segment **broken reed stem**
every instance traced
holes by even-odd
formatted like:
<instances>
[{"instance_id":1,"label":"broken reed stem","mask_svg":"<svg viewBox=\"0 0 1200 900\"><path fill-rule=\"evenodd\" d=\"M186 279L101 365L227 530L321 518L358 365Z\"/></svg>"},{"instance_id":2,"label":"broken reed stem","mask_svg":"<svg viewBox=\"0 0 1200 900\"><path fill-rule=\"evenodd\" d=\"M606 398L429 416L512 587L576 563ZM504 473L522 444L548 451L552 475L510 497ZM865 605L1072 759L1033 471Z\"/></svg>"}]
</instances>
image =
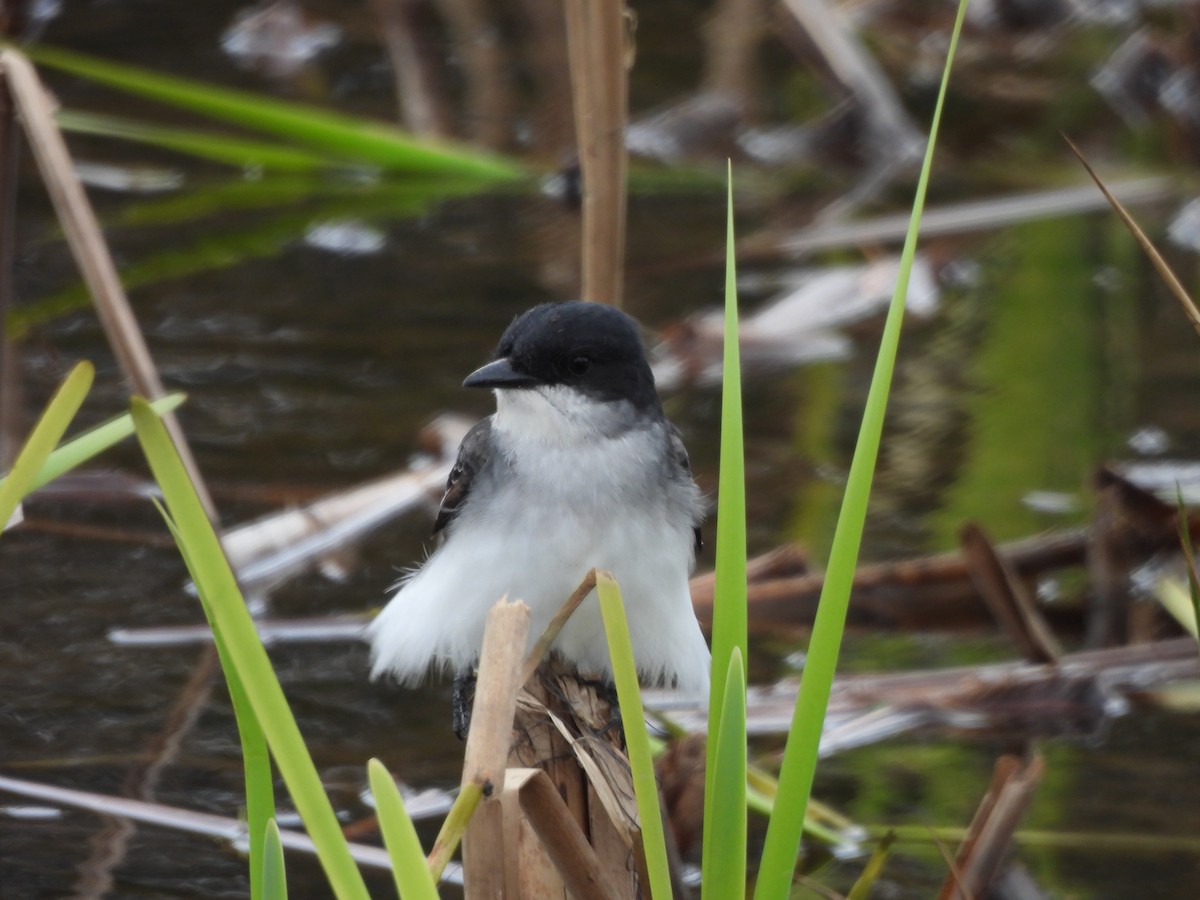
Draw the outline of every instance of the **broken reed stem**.
<instances>
[{"instance_id":1,"label":"broken reed stem","mask_svg":"<svg viewBox=\"0 0 1200 900\"><path fill-rule=\"evenodd\" d=\"M79 180L64 141L53 116L53 106L31 62L18 51L8 47L0 52L0 63L35 158L70 249L90 293L108 341L134 391L152 400L165 395L159 374L133 314L94 213ZM173 412L162 416L210 520L216 523L216 510Z\"/></svg>"},{"instance_id":2,"label":"broken reed stem","mask_svg":"<svg viewBox=\"0 0 1200 900\"><path fill-rule=\"evenodd\" d=\"M1017 828L1044 773L1044 761L1036 754L1025 762L1014 756L1003 756L996 762L991 783L980 804L956 855L957 871L953 870L946 880L939 895L939 900L969 900L983 895L999 871Z\"/></svg>"},{"instance_id":3,"label":"broken reed stem","mask_svg":"<svg viewBox=\"0 0 1200 900\"><path fill-rule=\"evenodd\" d=\"M536 671L566 623L582 602L596 586L596 571L593 567L587 574L575 590L552 619L538 639L524 661L520 677L520 685L525 685Z\"/></svg>"},{"instance_id":4,"label":"broken reed stem","mask_svg":"<svg viewBox=\"0 0 1200 900\"><path fill-rule=\"evenodd\" d=\"M463 786L475 783L483 785L484 800L469 821L463 839L464 884L469 897L502 897L505 891L503 813L496 785L503 786L512 736L523 650L526 644L530 621L530 610L524 603L508 601L506 597L493 606L487 617L464 763Z\"/></svg>"},{"instance_id":5,"label":"broken reed stem","mask_svg":"<svg viewBox=\"0 0 1200 900\"><path fill-rule=\"evenodd\" d=\"M979 593L999 623L1004 628L1027 661L1057 664L1064 652L1032 596L1027 583L1019 578L1014 569L999 553L984 529L974 522L969 522L960 529L959 542L972 579Z\"/></svg>"},{"instance_id":6,"label":"broken reed stem","mask_svg":"<svg viewBox=\"0 0 1200 900\"><path fill-rule=\"evenodd\" d=\"M506 776L505 793L515 792L521 810L537 835L572 897L578 900L608 900L621 896L610 882L603 863L594 848L589 844L571 811L546 772L540 769L510 769Z\"/></svg>"}]
</instances>

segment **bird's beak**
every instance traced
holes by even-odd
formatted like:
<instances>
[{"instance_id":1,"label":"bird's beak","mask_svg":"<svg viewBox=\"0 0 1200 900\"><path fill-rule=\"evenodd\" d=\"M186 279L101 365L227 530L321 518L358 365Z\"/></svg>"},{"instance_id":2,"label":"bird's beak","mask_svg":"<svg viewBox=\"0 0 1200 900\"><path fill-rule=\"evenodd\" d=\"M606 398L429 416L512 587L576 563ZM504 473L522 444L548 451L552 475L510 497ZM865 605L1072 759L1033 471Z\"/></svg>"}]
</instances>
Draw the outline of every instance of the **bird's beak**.
<instances>
[{"instance_id":1,"label":"bird's beak","mask_svg":"<svg viewBox=\"0 0 1200 900\"><path fill-rule=\"evenodd\" d=\"M500 358L478 369L469 375L463 382L463 387L486 388L527 388L541 384L540 380L531 376L517 371L513 368L509 359L505 358Z\"/></svg>"}]
</instances>

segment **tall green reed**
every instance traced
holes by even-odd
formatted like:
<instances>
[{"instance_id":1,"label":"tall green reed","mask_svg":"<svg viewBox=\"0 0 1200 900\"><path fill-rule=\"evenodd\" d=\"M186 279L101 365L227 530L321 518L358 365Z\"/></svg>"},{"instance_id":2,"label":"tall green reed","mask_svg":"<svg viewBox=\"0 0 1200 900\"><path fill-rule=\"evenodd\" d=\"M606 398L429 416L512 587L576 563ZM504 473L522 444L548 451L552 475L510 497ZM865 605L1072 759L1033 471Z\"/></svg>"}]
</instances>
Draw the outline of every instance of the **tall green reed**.
<instances>
[{"instance_id":1,"label":"tall green reed","mask_svg":"<svg viewBox=\"0 0 1200 900\"><path fill-rule=\"evenodd\" d=\"M164 425L151 414L145 401L135 397L131 406L137 435L165 501L165 515L209 617L238 715L239 731L245 740L246 730L261 730L263 742L268 745L295 805L305 823L334 892L339 898L367 898L365 884L351 855L335 815L252 620L216 534ZM264 829L250 835L252 846L263 839ZM239 709L238 696L245 696L244 709ZM255 734L254 757L260 757ZM261 810L255 816L265 828Z\"/></svg>"},{"instance_id":2,"label":"tall green reed","mask_svg":"<svg viewBox=\"0 0 1200 900\"><path fill-rule=\"evenodd\" d=\"M968 0L960 0L949 46L902 253L899 274L892 297L835 532L826 577L812 631L798 697L780 771L778 793L765 838L754 895L757 900L784 900L789 894L816 767L823 724L838 657L882 431L884 416L897 354L908 286L947 87Z\"/></svg>"},{"instance_id":3,"label":"tall green reed","mask_svg":"<svg viewBox=\"0 0 1200 900\"><path fill-rule=\"evenodd\" d=\"M367 890L282 690L217 537L167 431L144 400L133 399L132 414L137 435L166 503L163 513L195 585L214 636L233 701L245 763L252 891L255 898L285 896L286 888L276 845L271 760L279 771L306 826L333 891L338 898L367 898ZM415 831L394 784L381 764L372 760L367 769L380 812L381 831L395 862L394 876L402 896L409 898L437 897L436 884L417 843Z\"/></svg>"},{"instance_id":4,"label":"tall green reed","mask_svg":"<svg viewBox=\"0 0 1200 900\"><path fill-rule=\"evenodd\" d=\"M745 663L748 658L746 594L746 509L741 379L736 282L732 169L730 164L727 191L726 271L724 289L724 337L722 375L721 439L718 490L715 597L712 632L712 679L709 702L709 738L706 754L704 828L702 850L702 899L713 900L724 897L732 884L745 884L746 860L746 786Z\"/></svg>"},{"instance_id":5,"label":"tall green reed","mask_svg":"<svg viewBox=\"0 0 1200 900\"><path fill-rule=\"evenodd\" d=\"M754 893L757 900L783 900L790 894L815 773L822 728L839 652L897 350L915 248L950 71L968 2L960 0L902 254L899 274L891 302L835 533L828 567L771 812ZM717 516L717 562L712 644L713 674L709 711L702 882L702 897L723 900L745 894L747 797L745 667L747 648L745 490L740 369L737 341L737 307L731 179L727 204L727 244L720 470ZM621 709L628 729L640 717L640 705ZM650 776L636 770L648 764L633 760L635 786ZM864 880L868 886L882 862L882 853ZM647 846L647 855L660 852Z\"/></svg>"}]
</instances>

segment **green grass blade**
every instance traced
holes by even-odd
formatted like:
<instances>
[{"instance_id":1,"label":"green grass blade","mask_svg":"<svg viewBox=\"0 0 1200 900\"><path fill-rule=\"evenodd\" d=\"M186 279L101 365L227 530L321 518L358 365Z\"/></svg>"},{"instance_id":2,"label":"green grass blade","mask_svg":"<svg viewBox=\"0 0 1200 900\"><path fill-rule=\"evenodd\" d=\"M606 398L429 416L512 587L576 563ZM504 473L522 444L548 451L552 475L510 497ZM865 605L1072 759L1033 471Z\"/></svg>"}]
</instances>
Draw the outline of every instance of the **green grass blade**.
<instances>
[{"instance_id":1,"label":"green grass blade","mask_svg":"<svg viewBox=\"0 0 1200 900\"><path fill-rule=\"evenodd\" d=\"M135 433L131 414L125 413L91 429L63 444L52 452L33 480L31 491L40 488ZM150 404L151 409L160 416L177 409L187 399L184 393L173 393Z\"/></svg>"},{"instance_id":2,"label":"green grass blade","mask_svg":"<svg viewBox=\"0 0 1200 900\"><path fill-rule=\"evenodd\" d=\"M808 653L779 777L779 793L766 835L755 893L756 900L785 900L789 894L817 762L820 737L837 660L864 523L902 321L909 278L949 76L968 0L960 0L902 254L900 272L892 299L834 537L827 573L812 631Z\"/></svg>"},{"instance_id":3,"label":"green grass blade","mask_svg":"<svg viewBox=\"0 0 1200 900\"><path fill-rule=\"evenodd\" d=\"M243 758L251 896L252 900L259 900L262 891L267 849L265 844L268 825L275 819L274 786L268 743L232 661L221 631L214 618L211 604L202 587L198 587L197 593L214 638L214 642L231 697ZM200 585L192 559L176 525L165 508L155 499L154 504L161 514L177 545L194 584Z\"/></svg>"},{"instance_id":4,"label":"green grass blade","mask_svg":"<svg viewBox=\"0 0 1200 900\"><path fill-rule=\"evenodd\" d=\"M730 164L727 185L727 230L721 433L717 521L715 590L712 633L712 679L709 710L709 736L714 736L723 715L722 708L726 694L725 681L734 649L738 650L743 663L748 658L746 596L746 511L740 358L734 241L732 170ZM725 852L710 836L715 822L710 806L714 798L716 742L710 739L706 753L705 806L702 872L715 862L715 854Z\"/></svg>"},{"instance_id":5,"label":"green grass blade","mask_svg":"<svg viewBox=\"0 0 1200 900\"><path fill-rule=\"evenodd\" d=\"M337 160L301 149L195 130L149 124L101 114L62 110L54 117L64 131L98 136L139 143L241 168L258 168L275 171L306 172L323 169L347 168L345 160Z\"/></svg>"},{"instance_id":6,"label":"green grass blade","mask_svg":"<svg viewBox=\"0 0 1200 900\"><path fill-rule=\"evenodd\" d=\"M25 442L10 471L0 484L0 531L6 526L20 502L36 486L38 477L51 453L62 437L81 406L94 380L94 368L90 362L82 361L74 367L57 390Z\"/></svg>"},{"instance_id":7,"label":"green grass blade","mask_svg":"<svg viewBox=\"0 0 1200 900\"><path fill-rule=\"evenodd\" d=\"M611 573L597 572L596 588L608 644L634 784L652 900L669 900L672 896L664 833L649 738L645 725L645 716L638 683L636 667L620 590Z\"/></svg>"},{"instance_id":8,"label":"green grass blade","mask_svg":"<svg viewBox=\"0 0 1200 900\"><path fill-rule=\"evenodd\" d=\"M220 632L231 666L244 689L295 805L303 819L335 895L340 898L367 898L367 891L299 731L218 540L162 422L139 397L131 403L137 434L163 496L197 586L208 600L215 633Z\"/></svg>"},{"instance_id":9,"label":"green grass blade","mask_svg":"<svg viewBox=\"0 0 1200 900\"><path fill-rule=\"evenodd\" d=\"M255 893L255 886L252 884L252 896L260 896L265 900L286 900L287 896L286 874L283 850L279 830L276 822L273 817L267 822L264 835L265 858L261 883L261 893Z\"/></svg>"},{"instance_id":10,"label":"green grass blade","mask_svg":"<svg viewBox=\"0 0 1200 900\"><path fill-rule=\"evenodd\" d=\"M37 64L53 67L126 92L291 141L353 161L370 164L388 170L427 175L453 175L490 180L513 180L524 174L516 164L505 159L459 147L420 141L384 124L362 120L310 106L257 96L243 91L212 86L41 45L25 49Z\"/></svg>"},{"instance_id":11,"label":"green grass blade","mask_svg":"<svg viewBox=\"0 0 1200 900\"><path fill-rule=\"evenodd\" d=\"M249 840L249 860L252 900L266 895L265 881L268 877L270 847L265 837L268 827L275 825L275 804L273 774L267 738L235 666L231 664L229 651L223 638L216 638L218 632L215 628L213 632L219 649L234 710L242 752L245 787L247 831ZM256 884L264 884L262 896L256 893ZM206 610L211 625L213 619L211 614Z\"/></svg>"},{"instance_id":12,"label":"green grass blade","mask_svg":"<svg viewBox=\"0 0 1200 900\"><path fill-rule=\"evenodd\" d=\"M804 825L804 834L832 846L846 846L848 842L846 832L855 826L852 821L819 802L810 799ZM750 811L759 813L769 818L773 814L778 788L777 780L767 772L753 765L747 765L747 806Z\"/></svg>"},{"instance_id":13,"label":"green grass blade","mask_svg":"<svg viewBox=\"0 0 1200 900\"><path fill-rule=\"evenodd\" d=\"M745 672L740 649L734 647L727 666L726 689L721 719L715 732L710 729L710 744L716 747L710 809L706 813L712 818L712 825L705 834L705 840L715 846L717 852L706 858L702 874L701 900L723 900L744 897L746 888L747 808L747 790L746 695Z\"/></svg>"},{"instance_id":14,"label":"green grass blade","mask_svg":"<svg viewBox=\"0 0 1200 900\"><path fill-rule=\"evenodd\" d=\"M463 785L458 796L447 815L427 859L427 866L431 877L435 883L439 882L445 867L460 843L471 818L484 796L484 783L472 781Z\"/></svg>"},{"instance_id":15,"label":"green grass blade","mask_svg":"<svg viewBox=\"0 0 1200 900\"><path fill-rule=\"evenodd\" d=\"M382 836L392 864L393 875L398 894L404 900L438 900L436 883L429 873L424 852L421 846L415 827L404 806L401 795L385 766L377 758L368 761L368 774Z\"/></svg>"},{"instance_id":16,"label":"green grass blade","mask_svg":"<svg viewBox=\"0 0 1200 900\"><path fill-rule=\"evenodd\" d=\"M744 663L748 656L746 596L746 511L742 401L733 210L732 170L730 166L727 200L727 243L724 306L724 329L722 383L722 404L716 551L716 598L713 616L713 684L711 697L715 702L716 722L725 693L723 683L734 648L738 650Z\"/></svg>"}]
</instances>

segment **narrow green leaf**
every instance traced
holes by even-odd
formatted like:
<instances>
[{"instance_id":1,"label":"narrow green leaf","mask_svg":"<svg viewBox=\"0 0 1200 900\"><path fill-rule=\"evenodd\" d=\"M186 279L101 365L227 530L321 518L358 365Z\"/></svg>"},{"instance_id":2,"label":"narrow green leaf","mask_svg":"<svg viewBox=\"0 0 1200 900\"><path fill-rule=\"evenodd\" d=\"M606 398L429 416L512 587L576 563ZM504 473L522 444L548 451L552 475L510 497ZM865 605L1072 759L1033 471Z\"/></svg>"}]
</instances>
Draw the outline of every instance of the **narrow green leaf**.
<instances>
[{"instance_id":1,"label":"narrow green leaf","mask_svg":"<svg viewBox=\"0 0 1200 900\"><path fill-rule=\"evenodd\" d=\"M449 145L420 141L394 128L313 107L191 81L46 46L28 46L25 50L36 63L60 69L120 90L274 136L300 142L318 150L390 170L430 175L455 175L492 180L512 180L524 174L516 164L496 156Z\"/></svg>"},{"instance_id":2,"label":"narrow green leaf","mask_svg":"<svg viewBox=\"0 0 1200 900\"><path fill-rule=\"evenodd\" d=\"M61 439L89 391L94 378L94 368L90 362L82 361L75 366L64 380L50 401L25 443L10 471L0 484L0 530L4 529L21 501L37 484L38 476L54 448Z\"/></svg>"},{"instance_id":3,"label":"narrow green leaf","mask_svg":"<svg viewBox=\"0 0 1200 900\"><path fill-rule=\"evenodd\" d=\"M845 833L855 826L853 822L830 808L814 800L810 801L804 824L804 834L833 846L846 846L851 842ZM770 817L773 813L779 784L774 777L753 765L747 765L747 806L749 810Z\"/></svg>"},{"instance_id":4,"label":"narrow green leaf","mask_svg":"<svg viewBox=\"0 0 1200 900\"><path fill-rule=\"evenodd\" d=\"M709 710L709 736L716 734L716 725L722 721L726 693L725 678L735 649L743 661L748 659L746 593L746 512L742 404L733 210L732 168L730 163L727 187L727 227L721 433L717 519L715 588L712 633L712 679ZM725 849L710 835L716 822L711 809L715 796L716 742L710 740L706 749L705 806L702 872L714 864L716 854L725 854Z\"/></svg>"},{"instance_id":5,"label":"narrow green leaf","mask_svg":"<svg viewBox=\"0 0 1200 900\"><path fill-rule=\"evenodd\" d=\"M701 900L727 900L744 897L746 889L747 803L746 682L740 648L734 647L729 660L725 682L726 689L721 718L715 733L710 730L710 743L716 746L710 814L714 822L704 837L706 841L712 841L718 851L707 858L702 873Z\"/></svg>"},{"instance_id":6,"label":"narrow green leaf","mask_svg":"<svg viewBox=\"0 0 1200 900\"><path fill-rule=\"evenodd\" d=\"M252 896L260 896L265 900L286 900L287 896L286 874L283 850L279 830L275 819L271 818L266 824L264 831L264 840L265 856L260 891L255 891L252 884Z\"/></svg>"},{"instance_id":7,"label":"narrow green leaf","mask_svg":"<svg viewBox=\"0 0 1200 900\"><path fill-rule=\"evenodd\" d=\"M460 843L471 818L484 796L484 786L481 782L471 781L462 786L458 796L444 820L441 828L427 859L427 868L435 884L439 882L446 866Z\"/></svg>"},{"instance_id":8,"label":"narrow green leaf","mask_svg":"<svg viewBox=\"0 0 1200 900\"><path fill-rule=\"evenodd\" d=\"M619 586L610 572L597 572L597 592L609 650L633 778L648 874L651 900L669 900L672 894L657 786L632 647Z\"/></svg>"},{"instance_id":9,"label":"narrow green leaf","mask_svg":"<svg viewBox=\"0 0 1200 900\"><path fill-rule=\"evenodd\" d=\"M216 637L219 633L215 627L213 633L219 649L234 710L242 752L246 803L246 816L249 841L249 861L252 891L252 900L258 900L253 887L268 876L270 846L256 839L270 825L274 825L275 807L273 773L267 738L235 666L230 662L230 654L223 637Z\"/></svg>"},{"instance_id":10,"label":"narrow green leaf","mask_svg":"<svg viewBox=\"0 0 1200 900\"><path fill-rule=\"evenodd\" d=\"M403 900L438 900L436 883L428 871L425 855L413 823L406 810L400 793L385 766L377 758L368 761L369 781L385 846L391 860L394 879L398 893Z\"/></svg>"},{"instance_id":11,"label":"narrow green leaf","mask_svg":"<svg viewBox=\"0 0 1200 900\"><path fill-rule=\"evenodd\" d=\"M233 576L216 535L163 424L141 398L133 398L132 413L138 437L161 490L195 581L210 607L215 632L220 632L231 666L244 688L296 807L304 821L335 895L340 898L367 898L365 885L350 852L336 817Z\"/></svg>"},{"instance_id":12,"label":"narrow green leaf","mask_svg":"<svg viewBox=\"0 0 1200 900\"><path fill-rule=\"evenodd\" d=\"M135 433L132 418L127 412L81 434L60 446L52 452L36 475L29 490L37 490ZM184 393L173 393L150 404L152 410L160 416L176 409L187 399Z\"/></svg>"},{"instance_id":13,"label":"narrow green leaf","mask_svg":"<svg viewBox=\"0 0 1200 900\"><path fill-rule=\"evenodd\" d=\"M64 131L105 137L138 143L174 151L210 161L246 168L259 168L276 171L305 172L323 169L347 168L347 161L334 159L297 148L194 130L149 124L106 115L66 110L60 110L54 117Z\"/></svg>"},{"instance_id":14,"label":"narrow green leaf","mask_svg":"<svg viewBox=\"0 0 1200 900\"><path fill-rule=\"evenodd\" d=\"M902 254L900 270L884 332L833 542L827 574L815 620L798 698L780 772L778 796L766 835L755 892L756 900L785 900L789 894L817 762L819 743L838 655L862 533L900 333L909 278L950 71L968 1L960 0Z\"/></svg>"},{"instance_id":15,"label":"narrow green leaf","mask_svg":"<svg viewBox=\"0 0 1200 900\"><path fill-rule=\"evenodd\" d=\"M211 604L197 578L196 569L177 526L167 511L155 498L151 500L162 516L177 545L193 583L197 585L197 594L213 637L232 702L243 758L250 879L252 900L259 900L262 890L266 848L264 843L267 826L275 817L274 786L268 744L231 657L221 629L214 617Z\"/></svg>"}]
</instances>

